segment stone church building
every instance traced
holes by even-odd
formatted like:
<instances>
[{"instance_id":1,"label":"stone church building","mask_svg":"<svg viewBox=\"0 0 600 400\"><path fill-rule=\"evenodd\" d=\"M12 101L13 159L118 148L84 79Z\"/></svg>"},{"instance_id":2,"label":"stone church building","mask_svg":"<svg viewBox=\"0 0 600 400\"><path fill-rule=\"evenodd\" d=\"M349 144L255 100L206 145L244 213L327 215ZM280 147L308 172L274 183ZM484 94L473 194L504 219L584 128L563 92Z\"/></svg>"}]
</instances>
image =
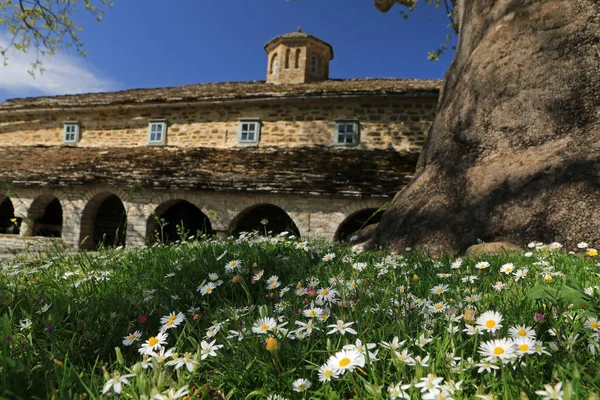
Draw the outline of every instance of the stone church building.
<instances>
[{"instance_id":1,"label":"stone church building","mask_svg":"<svg viewBox=\"0 0 600 400\"><path fill-rule=\"evenodd\" d=\"M178 240L182 225L188 236L202 231L223 237L243 231L289 231L303 237L343 240L366 223L376 222L377 216L368 218L410 180L436 109L441 81L406 79L329 79L330 62L334 57L331 45L301 30L274 38L266 44L267 70L266 81L210 83L167 88L139 89L116 92L15 99L0 103L0 253L48 243L56 238L72 249L93 249L100 245L142 246L156 240Z\"/></svg>"}]
</instances>

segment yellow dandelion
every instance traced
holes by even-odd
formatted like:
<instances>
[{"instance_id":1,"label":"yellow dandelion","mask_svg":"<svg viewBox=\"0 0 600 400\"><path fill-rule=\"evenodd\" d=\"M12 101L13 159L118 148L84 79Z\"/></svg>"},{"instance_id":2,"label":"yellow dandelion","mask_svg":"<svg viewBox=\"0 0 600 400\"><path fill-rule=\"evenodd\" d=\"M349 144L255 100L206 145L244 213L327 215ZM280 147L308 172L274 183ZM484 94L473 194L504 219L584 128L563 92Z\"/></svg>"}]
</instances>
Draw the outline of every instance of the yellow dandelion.
<instances>
[{"instance_id":1,"label":"yellow dandelion","mask_svg":"<svg viewBox=\"0 0 600 400\"><path fill-rule=\"evenodd\" d=\"M271 336L267 339L265 347L267 351L271 352L275 352L279 349L280 345L276 338L275 338Z\"/></svg>"}]
</instances>

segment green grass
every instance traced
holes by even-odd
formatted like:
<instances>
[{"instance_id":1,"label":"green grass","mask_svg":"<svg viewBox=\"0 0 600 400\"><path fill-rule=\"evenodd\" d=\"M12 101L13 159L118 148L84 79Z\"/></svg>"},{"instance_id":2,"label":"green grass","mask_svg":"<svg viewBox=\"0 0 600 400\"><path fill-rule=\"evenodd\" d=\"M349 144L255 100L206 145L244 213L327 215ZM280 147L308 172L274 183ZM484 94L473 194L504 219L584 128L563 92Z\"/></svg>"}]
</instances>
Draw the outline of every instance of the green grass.
<instances>
[{"instance_id":1,"label":"green grass","mask_svg":"<svg viewBox=\"0 0 600 400\"><path fill-rule=\"evenodd\" d=\"M588 289L600 284L598 260L575 248L572 255L563 249L551 251L548 246L538 246L530 257L516 253L464 259L459 267L450 256L433 259L412 250L396 255L381 251L361 252L330 243L300 243L288 238L265 238L251 235L236 241L202 240L175 245L68 255L50 251L43 260L6 262L0 270L0 394L1 398L44 399L115 397L145 399L186 392L192 398L262 399L277 395L287 398L360 399L390 398L390 385L411 385L403 390L412 398L449 394L460 400L493 394L495 398L540 398L535 392L560 382L564 398L586 398L600 392L600 373L596 353L600 351L599 330L594 323L599 314L598 296ZM539 351L486 363L479 347L490 340L509 338L509 328L522 324L534 329ZM173 349L181 359L187 351L191 373L185 364L176 369L173 356L161 362L151 356L144 360L139 346L160 332L162 318L181 311L186 319L168 331L166 349ZM346 346L360 344L371 351L370 355L353 350L359 367L320 383L318 370ZM469 336L464 313L478 317L490 310L502 315L500 330ZM327 312L328 319L315 318L312 334L296 333L312 303ZM113 386L103 395L104 384L116 374L133 374L117 396ZM276 328L257 334L251 329L260 318L275 318ZM318 305L317 296L325 287L339 292L332 304ZM504 264L513 263L515 271L528 268L526 276L519 279L499 271ZM329 333L338 320L348 322L357 333ZM223 281L204 296L196 289L210 281L209 274L218 274L214 281ZM223 347L202 359L202 345L213 341ZM301 392L294 391L293 381L307 379L311 388ZM123 338L139 330L142 339L125 347ZM280 286L271 291L266 280L276 274ZM402 345L395 351L381 344L392 342L395 336ZM419 388L430 373L442 379L429 376L433 390ZM227 272L225 266L239 259L240 264L233 272ZM447 285L439 295L430 291L438 285ZM230 331L246 331L242 341ZM265 271L260 280L252 281L257 271ZM506 286L500 291L493 288L499 280ZM475 268L482 261L490 263L486 269ZM464 299L469 296L479 299L473 304ZM402 350L413 362L403 362ZM336 255L329 261L324 261L326 253ZM273 348L265 348L268 337ZM507 353L515 348L508 342ZM428 359L424 366L417 361Z\"/></svg>"}]
</instances>

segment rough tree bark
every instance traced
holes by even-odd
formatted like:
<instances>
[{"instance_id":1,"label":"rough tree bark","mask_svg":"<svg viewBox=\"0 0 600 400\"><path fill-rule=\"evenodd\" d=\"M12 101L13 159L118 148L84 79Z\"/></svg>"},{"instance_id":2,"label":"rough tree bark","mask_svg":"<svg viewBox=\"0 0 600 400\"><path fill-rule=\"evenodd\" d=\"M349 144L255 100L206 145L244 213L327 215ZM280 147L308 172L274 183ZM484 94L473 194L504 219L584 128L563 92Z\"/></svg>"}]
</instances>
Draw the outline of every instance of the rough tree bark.
<instances>
[{"instance_id":1,"label":"rough tree bark","mask_svg":"<svg viewBox=\"0 0 600 400\"><path fill-rule=\"evenodd\" d=\"M414 180L394 198L392 208L385 213L369 245L387 244L396 249L415 246L434 252L445 251L460 252L479 239L486 241L507 241L522 245L530 240L559 241L570 246L583 239L600 247L600 0L458 0L459 41L454 60L446 74L436 116L420 158ZM375 0L375 5L384 11L400 0Z\"/></svg>"}]
</instances>

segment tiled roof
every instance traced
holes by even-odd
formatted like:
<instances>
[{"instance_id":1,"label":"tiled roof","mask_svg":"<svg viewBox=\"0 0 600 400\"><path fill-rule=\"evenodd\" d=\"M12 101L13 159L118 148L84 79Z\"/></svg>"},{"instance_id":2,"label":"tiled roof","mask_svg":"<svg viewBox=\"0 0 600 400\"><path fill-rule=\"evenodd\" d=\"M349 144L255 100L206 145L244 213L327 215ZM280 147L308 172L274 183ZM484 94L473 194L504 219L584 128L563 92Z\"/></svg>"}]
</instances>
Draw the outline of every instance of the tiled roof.
<instances>
[{"instance_id":1,"label":"tiled roof","mask_svg":"<svg viewBox=\"0 0 600 400\"><path fill-rule=\"evenodd\" d=\"M263 81L208 83L164 88L136 89L115 92L111 92L15 99L0 103L0 113L21 110L79 107L115 106L158 103L160 104L205 101L247 100L277 98L318 97L354 95L375 96L398 95L410 97L415 96L438 96L441 85L441 80L395 79L365 79L329 80L300 84L271 84Z\"/></svg>"},{"instance_id":2,"label":"tiled roof","mask_svg":"<svg viewBox=\"0 0 600 400\"><path fill-rule=\"evenodd\" d=\"M411 179L418 157L418 153L402 153L386 150L375 150L367 151L319 147L283 149L277 148L250 148L226 149L194 148L190 149L151 147L116 148L34 147L2 147L0 151L0 183L6 183L16 186L75 186L100 182L123 187L141 187L163 189L205 190L231 192L259 192L346 196L391 197Z\"/></svg>"}]
</instances>

